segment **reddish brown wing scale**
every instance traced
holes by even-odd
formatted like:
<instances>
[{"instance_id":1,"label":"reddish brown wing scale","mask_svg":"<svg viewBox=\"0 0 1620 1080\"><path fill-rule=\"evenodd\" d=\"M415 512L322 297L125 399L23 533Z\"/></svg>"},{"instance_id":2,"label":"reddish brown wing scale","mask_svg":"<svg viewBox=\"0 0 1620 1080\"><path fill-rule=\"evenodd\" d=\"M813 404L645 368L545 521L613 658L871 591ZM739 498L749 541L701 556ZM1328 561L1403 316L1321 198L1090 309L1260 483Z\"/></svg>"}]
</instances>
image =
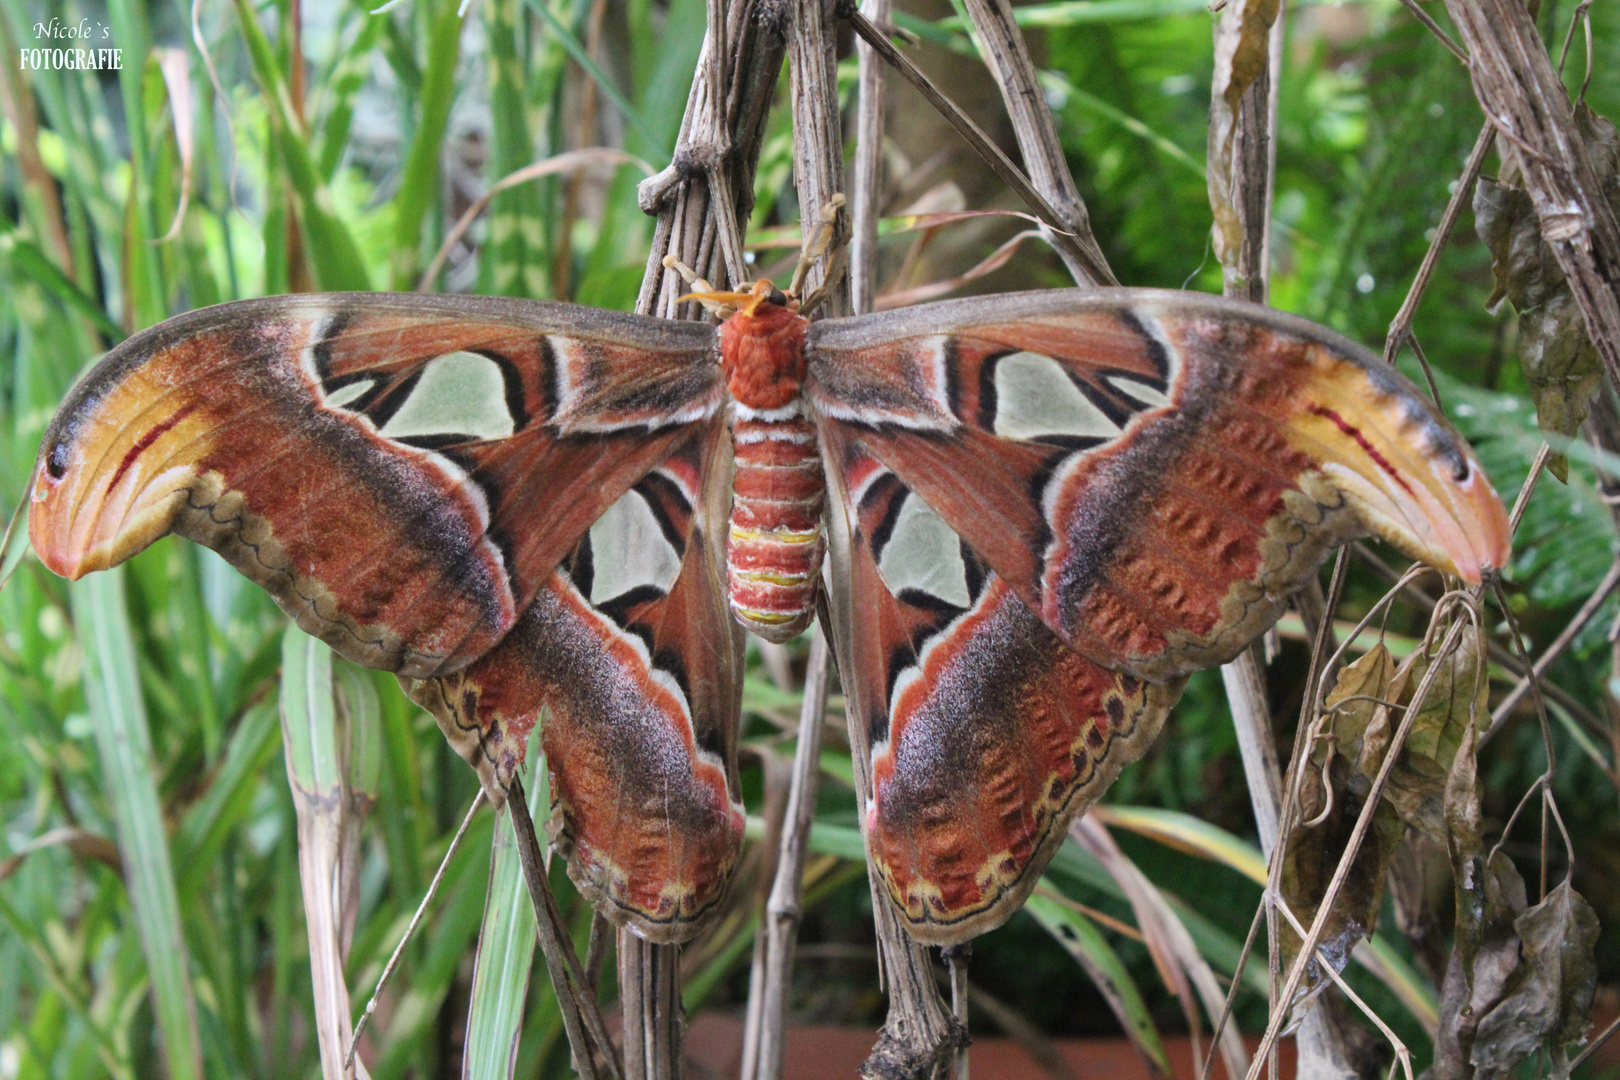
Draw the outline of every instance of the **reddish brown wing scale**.
<instances>
[{"instance_id":1,"label":"reddish brown wing scale","mask_svg":"<svg viewBox=\"0 0 1620 1080\"><path fill-rule=\"evenodd\" d=\"M1438 566L1476 581L1507 558L1506 513L1467 448L1406 381L1354 345L1305 322L1212 298L1131 290L1066 291L964 301L811 327L808 395L819 422L834 495L830 588L836 641L850 708L870 738L874 801L864 812L869 851L911 934L931 943L957 942L1003 922L1031 891L1073 818L1149 745L1188 673L1229 659L1268 626L1334 543L1371 532Z\"/></svg>"},{"instance_id":2,"label":"reddish brown wing scale","mask_svg":"<svg viewBox=\"0 0 1620 1080\"><path fill-rule=\"evenodd\" d=\"M1471 581L1503 563L1507 548L1506 515L1469 450L1406 380L1348 341L1296 319L1215 298L1139 290L1062 291L945 304L812 327L809 394L823 425L857 440L927 501L1064 641L1097 663L1160 682L1228 660L1276 619L1283 604L1334 543L1370 532ZM1050 406L1054 394L1072 396L1067 412Z\"/></svg>"}]
</instances>

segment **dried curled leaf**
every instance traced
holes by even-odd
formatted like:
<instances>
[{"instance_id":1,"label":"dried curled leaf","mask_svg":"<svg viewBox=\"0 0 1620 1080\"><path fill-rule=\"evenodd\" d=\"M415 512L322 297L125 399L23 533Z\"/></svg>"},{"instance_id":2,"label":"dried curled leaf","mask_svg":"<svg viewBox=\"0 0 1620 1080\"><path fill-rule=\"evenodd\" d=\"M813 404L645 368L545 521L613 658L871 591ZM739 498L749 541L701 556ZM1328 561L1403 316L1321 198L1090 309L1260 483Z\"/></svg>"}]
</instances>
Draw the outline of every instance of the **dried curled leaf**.
<instances>
[{"instance_id":1,"label":"dried curled leaf","mask_svg":"<svg viewBox=\"0 0 1620 1080\"><path fill-rule=\"evenodd\" d=\"M1372 827L1359 850L1330 911L1318 944L1318 955L1309 962L1299 995L1294 1002L1296 1015L1328 983L1320 965L1323 958L1337 971L1343 971L1356 944L1374 931L1382 903L1386 864L1405 829L1387 802L1375 809ZM1345 850L1365 801L1343 786L1342 776L1349 768L1340 758L1330 766L1335 776L1335 800L1326 817L1313 827L1297 826L1289 834L1281 876L1281 894L1303 926L1311 926ZM1291 966L1303 942L1286 924L1281 934L1284 968Z\"/></svg>"},{"instance_id":2,"label":"dried curled leaf","mask_svg":"<svg viewBox=\"0 0 1620 1080\"><path fill-rule=\"evenodd\" d=\"M1494 180L1481 177L1475 190L1474 205L1477 232L1491 252L1495 288L1488 303L1494 309L1505 297L1520 314L1520 362L1536 402L1538 422L1543 433L1572 437L1585 419L1602 379L1602 368L1564 274L1542 233L1542 227L1516 167ZM1576 125L1585 142L1599 180L1611 205L1620 213L1620 136L1611 122L1580 103L1575 108ZM1561 480L1567 480L1567 461L1559 454L1548 465Z\"/></svg>"},{"instance_id":3,"label":"dried curled leaf","mask_svg":"<svg viewBox=\"0 0 1620 1080\"><path fill-rule=\"evenodd\" d=\"M1555 1075L1567 1075L1566 1045L1584 1039L1597 977L1593 952L1599 928L1598 919L1590 906L1565 880L1550 892L1542 902L1519 915L1514 924L1520 942L1519 963L1508 978L1501 998L1479 1021L1471 1057L1481 1080L1506 1075L1538 1048L1546 1047L1552 1057Z\"/></svg>"},{"instance_id":4,"label":"dried curled leaf","mask_svg":"<svg viewBox=\"0 0 1620 1080\"><path fill-rule=\"evenodd\" d=\"M1462 862L1456 883L1458 902L1458 947L1454 949L1442 988L1439 1025L1430 1080L1474 1080L1475 1070L1470 1060L1480 1020L1501 997L1519 962L1520 945L1513 921L1527 906L1524 882L1509 859L1499 852L1486 861L1477 848ZM1465 959L1462 943L1465 928L1470 928L1472 947Z\"/></svg>"},{"instance_id":5,"label":"dried curled leaf","mask_svg":"<svg viewBox=\"0 0 1620 1080\"><path fill-rule=\"evenodd\" d=\"M1354 662L1341 670L1332 689L1325 699L1325 706L1331 717L1332 732L1340 747L1359 746L1367 729L1381 710L1379 702L1386 700L1396 674L1396 665L1387 647L1380 641Z\"/></svg>"},{"instance_id":6,"label":"dried curled leaf","mask_svg":"<svg viewBox=\"0 0 1620 1080\"><path fill-rule=\"evenodd\" d=\"M1476 732L1489 722L1488 690L1481 634L1470 632L1463 635L1455 651L1440 661L1440 669L1423 701L1419 703L1403 753L1392 770L1383 794L1406 823L1440 841L1446 839L1445 791L1461 746L1470 731ZM1422 682L1431 662L1421 651L1414 655L1406 686L1399 691L1404 705L1415 706L1408 698Z\"/></svg>"},{"instance_id":7,"label":"dried curled leaf","mask_svg":"<svg viewBox=\"0 0 1620 1080\"><path fill-rule=\"evenodd\" d=\"M1410 944L1425 973L1438 985L1443 978L1449 952L1447 938L1452 918L1452 875L1448 853L1444 845L1426 834L1410 829L1392 854L1387 873L1387 881L1397 928Z\"/></svg>"},{"instance_id":8,"label":"dried curled leaf","mask_svg":"<svg viewBox=\"0 0 1620 1080\"><path fill-rule=\"evenodd\" d=\"M1462 766L1472 791L1473 753L1479 725L1488 721L1482 639L1472 627L1449 654L1436 660L1419 650L1397 667L1382 642L1341 671L1326 701L1325 728L1310 752L1317 779L1304 787L1299 822L1290 832L1283 861L1282 895L1303 923L1315 916L1390 746L1401 712L1391 704L1415 710L1406 740L1386 779L1368 836L1357 853L1325 925L1320 947L1330 962L1341 968L1356 943L1375 929L1391 856L1411 828L1436 842L1447 840L1446 797L1454 766ZM1284 931L1284 957L1290 963L1301 943L1296 934ZM1319 988L1322 973L1313 966L1307 973L1306 994L1296 1008ZM1432 664L1440 664L1421 702L1412 700Z\"/></svg>"}]
</instances>

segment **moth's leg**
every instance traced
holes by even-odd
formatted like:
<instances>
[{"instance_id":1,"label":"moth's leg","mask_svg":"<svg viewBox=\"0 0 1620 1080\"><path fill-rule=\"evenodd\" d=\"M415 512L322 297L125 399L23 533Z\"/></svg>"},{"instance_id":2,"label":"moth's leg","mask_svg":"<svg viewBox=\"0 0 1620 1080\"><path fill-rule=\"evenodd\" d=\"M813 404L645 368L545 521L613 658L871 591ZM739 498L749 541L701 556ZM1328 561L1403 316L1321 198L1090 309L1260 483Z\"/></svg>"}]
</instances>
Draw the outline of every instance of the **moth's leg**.
<instances>
[{"instance_id":1,"label":"moth's leg","mask_svg":"<svg viewBox=\"0 0 1620 1080\"><path fill-rule=\"evenodd\" d=\"M837 215L846 202L843 193L837 193L821 207L815 228L805 241L788 290L788 296L798 296L816 260L828 255L828 263L824 282L803 299L799 308L800 313L807 315L825 300L829 289L836 285L845 269L847 249L840 247L829 256L827 250L831 247Z\"/></svg>"},{"instance_id":2,"label":"moth's leg","mask_svg":"<svg viewBox=\"0 0 1620 1080\"><path fill-rule=\"evenodd\" d=\"M715 300L706 294L712 294L717 291L712 284L705 279L699 277L693 269L673 255L666 255L662 261L663 267L676 271L692 291L683 299L696 299L710 314L723 319L735 313L737 308L733 305Z\"/></svg>"}]
</instances>

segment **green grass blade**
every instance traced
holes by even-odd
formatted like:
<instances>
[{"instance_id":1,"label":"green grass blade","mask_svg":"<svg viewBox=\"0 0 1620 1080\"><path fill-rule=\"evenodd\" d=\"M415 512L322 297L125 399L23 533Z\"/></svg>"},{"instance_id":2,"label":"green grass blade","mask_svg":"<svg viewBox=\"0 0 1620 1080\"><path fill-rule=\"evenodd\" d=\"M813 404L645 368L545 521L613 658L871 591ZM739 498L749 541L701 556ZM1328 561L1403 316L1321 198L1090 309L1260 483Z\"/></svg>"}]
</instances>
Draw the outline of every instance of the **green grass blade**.
<instances>
[{"instance_id":1,"label":"green grass blade","mask_svg":"<svg viewBox=\"0 0 1620 1080\"><path fill-rule=\"evenodd\" d=\"M209 870L215 867L230 834L247 822L265 769L272 763L277 746L277 712L271 704L263 704L250 710L235 727L226 745L224 761L202 798L192 805L181 820L174 844L182 869L177 883L181 896L191 896L200 889Z\"/></svg>"},{"instance_id":2,"label":"green grass blade","mask_svg":"<svg viewBox=\"0 0 1620 1080\"><path fill-rule=\"evenodd\" d=\"M1041 886L1037 886L1038 891L1027 901L1025 910L1064 947L1086 971L1105 998L1136 1046L1156 1065L1162 1076L1172 1073L1166 1052L1146 1005L1123 962L1096 925L1079 912L1040 892ZM1048 891L1057 891L1047 884Z\"/></svg>"},{"instance_id":3,"label":"green grass blade","mask_svg":"<svg viewBox=\"0 0 1620 1080\"><path fill-rule=\"evenodd\" d=\"M285 84L272 47L247 0L236 0L237 18L249 48L256 77L262 90L272 131L292 191L297 202L306 237L306 250L317 281L323 290L365 290L371 287L368 273L352 234L333 208L332 198L321 178L301 124L295 120Z\"/></svg>"},{"instance_id":4,"label":"green grass blade","mask_svg":"<svg viewBox=\"0 0 1620 1080\"><path fill-rule=\"evenodd\" d=\"M298 824L299 868L303 894L322 1073L326 1080L342 1080L350 1033L350 1003L341 949L345 893L340 887L342 842L347 808L331 649L290 624L284 636L281 712L287 768Z\"/></svg>"},{"instance_id":5,"label":"green grass blade","mask_svg":"<svg viewBox=\"0 0 1620 1080\"><path fill-rule=\"evenodd\" d=\"M76 582L71 588L74 618L85 654L84 688L126 874L129 898L150 976L151 994L171 1079L178 1080L203 1077L195 1003L170 854L158 792L147 718L138 680L121 567Z\"/></svg>"},{"instance_id":6,"label":"green grass blade","mask_svg":"<svg viewBox=\"0 0 1620 1080\"><path fill-rule=\"evenodd\" d=\"M1268 879L1263 854L1251 844L1217 826L1181 812L1149 807L1109 805L1096 811L1106 824L1138 833L1180 851L1224 865L1263 886ZM1366 951L1357 949L1354 958L1381 980L1421 1023L1432 1030L1438 1019L1437 997L1431 985L1388 942L1375 935L1365 939ZM1200 949L1213 959L1219 959L1199 940ZM1250 971L1260 966L1251 962Z\"/></svg>"},{"instance_id":7,"label":"green grass blade","mask_svg":"<svg viewBox=\"0 0 1620 1080\"><path fill-rule=\"evenodd\" d=\"M428 63L422 77L420 119L394 200L395 210L394 248L391 261L391 288L407 292L415 287L419 274L423 224L429 208L438 204L440 167L444 138L455 97L455 74L460 55L462 18L458 11L460 0L440 0L440 9L434 17L428 45Z\"/></svg>"},{"instance_id":8,"label":"green grass blade","mask_svg":"<svg viewBox=\"0 0 1620 1080\"><path fill-rule=\"evenodd\" d=\"M320 147L317 157L319 174L327 183L331 181L343 157L348 142L357 96L369 75L373 58L372 53L381 37L386 19L362 12L360 29L353 44L337 61L328 79L324 104L325 112L320 134Z\"/></svg>"},{"instance_id":9,"label":"green grass blade","mask_svg":"<svg viewBox=\"0 0 1620 1080\"><path fill-rule=\"evenodd\" d=\"M7 272L33 281L66 306L90 319L99 331L116 344L124 338L123 332L94 299L88 296L52 262L36 244L13 233L0 235L0 259L6 263Z\"/></svg>"},{"instance_id":10,"label":"green grass blade","mask_svg":"<svg viewBox=\"0 0 1620 1080\"><path fill-rule=\"evenodd\" d=\"M409 974L409 982L378 1044L387 1048L381 1060L370 1068L374 1080L393 1080L404 1077L421 1058L422 1040L429 1036L463 959L473 944L482 919L488 878L480 852L491 847L493 814L479 814L470 827L463 844L447 868L436 905L439 909L424 925L423 961Z\"/></svg>"},{"instance_id":11,"label":"green grass blade","mask_svg":"<svg viewBox=\"0 0 1620 1080\"><path fill-rule=\"evenodd\" d=\"M145 122L149 84L159 78L151 53L152 42L145 5L134 0L109 0L108 9L112 32L124 54L119 80L129 146L129 161L132 172L125 215L124 252L128 275L124 314L126 323L137 329L161 321L166 315L164 277L159 249L152 242L160 233L155 205L156 165Z\"/></svg>"},{"instance_id":12,"label":"green grass blade","mask_svg":"<svg viewBox=\"0 0 1620 1080\"><path fill-rule=\"evenodd\" d=\"M537 937L532 904L523 878L507 811L504 806L495 820L489 886L472 983L462 1075L467 1080L508 1080L513 1074ZM528 757L537 781L528 785L530 815L544 814L550 801L544 763L537 744L532 746Z\"/></svg>"},{"instance_id":13,"label":"green grass blade","mask_svg":"<svg viewBox=\"0 0 1620 1080\"><path fill-rule=\"evenodd\" d=\"M489 232L480 256L488 266L483 270L488 290L500 295L542 297L548 294L546 259L540 189L531 184L523 184L498 194L489 207ZM506 176L531 163L535 150L518 48L518 24L522 14L522 0L492 0L489 21L492 179Z\"/></svg>"},{"instance_id":14,"label":"green grass blade","mask_svg":"<svg viewBox=\"0 0 1620 1080\"><path fill-rule=\"evenodd\" d=\"M628 125L646 141L650 154L660 160L668 158L672 152L668 140L649 126L639 112L612 81L590 57L584 46L573 33L542 0L527 0L528 7L539 15L576 63L592 78L603 95L621 115Z\"/></svg>"}]
</instances>

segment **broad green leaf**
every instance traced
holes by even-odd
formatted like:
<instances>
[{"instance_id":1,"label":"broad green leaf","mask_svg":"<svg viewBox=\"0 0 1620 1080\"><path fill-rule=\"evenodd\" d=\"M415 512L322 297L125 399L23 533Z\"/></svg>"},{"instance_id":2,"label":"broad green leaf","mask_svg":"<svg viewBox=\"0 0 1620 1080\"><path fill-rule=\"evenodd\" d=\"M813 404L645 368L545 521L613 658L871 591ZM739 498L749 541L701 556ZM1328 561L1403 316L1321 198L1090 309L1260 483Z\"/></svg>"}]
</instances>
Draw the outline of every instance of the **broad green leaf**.
<instances>
[{"instance_id":1,"label":"broad green leaf","mask_svg":"<svg viewBox=\"0 0 1620 1080\"><path fill-rule=\"evenodd\" d=\"M168 841L159 796L148 721L136 674L134 641L125 602L123 567L85 577L71 587L74 615L85 654L85 693L126 873L129 900L149 972L153 1003L171 1077L179 1080L203 1077L195 1002Z\"/></svg>"},{"instance_id":2,"label":"broad green leaf","mask_svg":"<svg viewBox=\"0 0 1620 1080\"><path fill-rule=\"evenodd\" d=\"M537 938L533 905L523 878L507 809L503 807L497 814L493 832L489 885L472 981L462 1075L467 1080L509 1080L513 1073ZM526 787L531 817L544 815L550 802L545 763L536 739L532 739L528 755L532 780Z\"/></svg>"}]
</instances>

